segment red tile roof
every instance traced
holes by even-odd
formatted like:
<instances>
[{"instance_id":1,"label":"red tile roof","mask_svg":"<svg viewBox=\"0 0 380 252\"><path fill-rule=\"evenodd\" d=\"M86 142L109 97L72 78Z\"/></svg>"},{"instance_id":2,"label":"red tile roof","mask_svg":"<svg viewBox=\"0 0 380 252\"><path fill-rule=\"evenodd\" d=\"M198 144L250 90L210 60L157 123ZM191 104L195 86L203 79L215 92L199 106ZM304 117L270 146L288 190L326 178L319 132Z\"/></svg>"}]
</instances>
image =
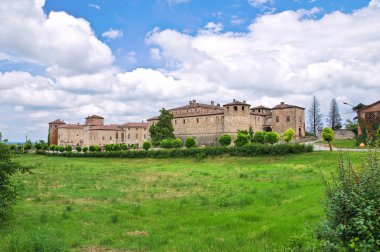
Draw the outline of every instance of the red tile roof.
<instances>
[{"instance_id":1,"label":"red tile roof","mask_svg":"<svg viewBox=\"0 0 380 252\"><path fill-rule=\"evenodd\" d=\"M130 123L126 123L119 126L128 127L140 127L145 128L149 125L147 123L141 122L128 122Z\"/></svg>"},{"instance_id":2,"label":"red tile roof","mask_svg":"<svg viewBox=\"0 0 380 252\"><path fill-rule=\"evenodd\" d=\"M51 122L48 123L50 124L65 124L65 122L63 120L57 119Z\"/></svg>"},{"instance_id":3,"label":"red tile roof","mask_svg":"<svg viewBox=\"0 0 380 252\"><path fill-rule=\"evenodd\" d=\"M57 127L60 128L67 128L76 129L80 129L84 127L85 127L85 125L75 124L64 124Z\"/></svg>"}]
</instances>

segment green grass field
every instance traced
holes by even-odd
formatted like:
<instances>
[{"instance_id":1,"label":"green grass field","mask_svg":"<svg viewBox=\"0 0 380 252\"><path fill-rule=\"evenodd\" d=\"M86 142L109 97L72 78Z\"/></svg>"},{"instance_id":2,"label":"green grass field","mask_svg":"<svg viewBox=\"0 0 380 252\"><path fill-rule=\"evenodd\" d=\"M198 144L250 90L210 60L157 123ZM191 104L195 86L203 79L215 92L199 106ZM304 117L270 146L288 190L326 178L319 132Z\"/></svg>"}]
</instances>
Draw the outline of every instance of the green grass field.
<instances>
[{"instance_id":1,"label":"green grass field","mask_svg":"<svg viewBox=\"0 0 380 252\"><path fill-rule=\"evenodd\" d=\"M22 156L19 161L26 164L40 162L33 175L16 175L15 180L23 188L21 197L8 222L0 228L0 251L105 251L109 250L116 251L271 251L279 249L304 236L307 241L312 239L307 236L322 217L322 208L321 203L325 189L322 174L329 178L337 165L337 153L323 152L281 157L234 158L230 157L199 160L191 159L124 159L66 158L39 156L30 154ZM362 153L352 153L354 163L358 163Z\"/></svg>"},{"instance_id":2,"label":"green grass field","mask_svg":"<svg viewBox=\"0 0 380 252\"><path fill-rule=\"evenodd\" d=\"M341 140L336 139L331 142L331 146L337 148L341 148L354 149L361 148L357 146L354 139L339 139ZM325 147L328 147L328 143L325 141L321 140L315 143L320 144L327 146Z\"/></svg>"}]
</instances>

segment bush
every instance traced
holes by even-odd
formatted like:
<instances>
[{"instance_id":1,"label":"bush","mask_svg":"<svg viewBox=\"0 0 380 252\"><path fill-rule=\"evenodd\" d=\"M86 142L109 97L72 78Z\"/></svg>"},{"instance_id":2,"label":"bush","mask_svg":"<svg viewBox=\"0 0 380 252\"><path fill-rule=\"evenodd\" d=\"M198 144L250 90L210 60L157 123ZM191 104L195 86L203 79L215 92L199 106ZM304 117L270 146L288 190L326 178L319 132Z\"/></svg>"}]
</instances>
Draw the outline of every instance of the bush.
<instances>
[{"instance_id":1,"label":"bush","mask_svg":"<svg viewBox=\"0 0 380 252\"><path fill-rule=\"evenodd\" d=\"M331 128L325 127L327 128L324 128L322 132L322 136L323 140L327 141L329 145L330 151L332 151L331 143L329 142L333 141L334 137L334 132Z\"/></svg>"},{"instance_id":2,"label":"bush","mask_svg":"<svg viewBox=\"0 0 380 252\"><path fill-rule=\"evenodd\" d=\"M168 149L172 148L173 147L172 142L171 140L167 139L163 139L160 144L161 148Z\"/></svg>"},{"instance_id":3,"label":"bush","mask_svg":"<svg viewBox=\"0 0 380 252\"><path fill-rule=\"evenodd\" d=\"M57 152L61 151L60 150L60 146L55 145L54 147L54 151Z\"/></svg>"},{"instance_id":4,"label":"bush","mask_svg":"<svg viewBox=\"0 0 380 252\"><path fill-rule=\"evenodd\" d=\"M72 146L71 145L67 145L67 147L66 145L64 150L67 152L71 152L72 150Z\"/></svg>"},{"instance_id":5,"label":"bush","mask_svg":"<svg viewBox=\"0 0 380 252\"><path fill-rule=\"evenodd\" d=\"M104 147L105 151L112 151L113 149L113 144L106 144Z\"/></svg>"},{"instance_id":6,"label":"bush","mask_svg":"<svg viewBox=\"0 0 380 252\"><path fill-rule=\"evenodd\" d=\"M24 173L30 170L30 167L25 167L14 161L14 159L10 151L9 146L3 143L0 143L0 225L5 219L7 214L11 208L11 206L15 203L17 195L17 190L16 185L12 182L11 177L14 173L20 172Z\"/></svg>"},{"instance_id":7,"label":"bush","mask_svg":"<svg viewBox=\"0 0 380 252\"><path fill-rule=\"evenodd\" d=\"M42 149L42 144L41 143L37 143L34 145L36 150L39 151Z\"/></svg>"},{"instance_id":8,"label":"bush","mask_svg":"<svg viewBox=\"0 0 380 252\"><path fill-rule=\"evenodd\" d=\"M143 148L144 150L148 150L152 148L152 142L148 141L145 141L143 144Z\"/></svg>"},{"instance_id":9,"label":"bush","mask_svg":"<svg viewBox=\"0 0 380 252\"><path fill-rule=\"evenodd\" d=\"M126 151L124 150L128 150L128 146L126 144L122 144L120 145L121 149L121 150Z\"/></svg>"},{"instance_id":10,"label":"bush","mask_svg":"<svg viewBox=\"0 0 380 252\"><path fill-rule=\"evenodd\" d=\"M31 150L33 146L30 142L26 142L24 145L24 150L27 151Z\"/></svg>"},{"instance_id":11,"label":"bush","mask_svg":"<svg viewBox=\"0 0 380 252\"><path fill-rule=\"evenodd\" d=\"M295 131L291 128L289 128L284 132L283 137L284 141L288 143L291 141L295 134Z\"/></svg>"},{"instance_id":12,"label":"bush","mask_svg":"<svg viewBox=\"0 0 380 252\"><path fill-rule=\"evenodd\" d=\"M278 133L276 132L267 132L265 135L264 139L266 140L264 141L273 145L275 143L277 143L280 139L280 137Z\"/></svg>"},{"instance_id":13,"label":"bush","mask_svg":"<svg viewBox=\"0 0 380 252\"><path fill-rule=\"evenodd\" d=\"M132 144L130 147L133 149L138 149L138 148L137 144Z\"/></svg>"},{"instance_id":14,"label":"bush","mask_svg":"<svg viewBox=\"0 0 380 252\"><path fill-rule=\"evenodd\" d=\"M43 144L42 145L42 149L43 151L47 151L49 149L49 145L45 143Z\"/></svg>"},{"instance_id":15,"label":"bush","mask_svg":"<svg viewBox=\"0 0 380 252\"><path fill-rule=\"evenodd\" d=\"M83 150L84 154L85 153L88 151L88 147L84 147Z\"/></svg>"},{"instance_id":16,"label":"bush","mask_svg":"<svg viewBox=\"0 0 380 252\"><path fill-rule=\"evenodd\" d=\"M50 145L49 149L54 152L55 150L55 145Z\"/></svg>"},{"instance_id":17,"label":"bush","mask_svg":"<svg viewBox=\"0 0 380 252\"><path fill-rule=\"evenodd\" d=\"M187 139L186 137L185 144L186 148L192 148L196 146L196 143L194 138L188 137Z\"/></svg>"},{"instance_id":18,"label":"bush","mask_svg":"<svg viewBox=\"0 0 380 252\"><path fill-rule=\"evenodd\" d=\"M324 251L380 251L380 177L379 152L368 152L367 157L363 160L361 169L355 169L350 161L346 156L340 155L337 176L333 178L332 186L327 187L325 206L325 221L319 230L318 235L323 242L324 247Z\"/></svg>"},{"instance_id":19,"label":"bush","mask_svg":"<svg viewBox=\"0 0 380 252\"><path fill-rule=\"evenodd\" d=\"M172 147L175 148L181 148L183 145L182 140L179 138L175 138L177 139L173 139L172 142Z\"/></svg>"},{"instance_id":20,"label":"bush","mask_svg":"<svg viewBox=\"0 0 380 252\"><path fill-rule=\"evenodd\" d=\"M101 152L101 147L97 145L91 145L88 150L91 152Z\"/></svg>"},{"instance_id":21,"label":"bush","mask_svg":"<svg viewBox=\"0 0 380 252\"><path fill-rule=\"evenodd\" d=\"M112 149L112 151L120 151L121 150L121 146L118 144L113 144Z\"/></svg>"},{"instance_id":22,"label":"bush","mask_svg":"<svg viewBox=\"0 0 380 252\"><path fill-rule=\"evenodd\" d=\"M63 153L65 151L65 147L63 146L58 146L58 148L59 152Z\"/></svg>"},{"instance_id":23,"label":"bush","mask_svg":"<svg viewBox=\"0 0 380 252\"><path fill-rule=\"evenodd\" d=\"M222 134L224 135L220 135L219 138L219 142L221 146L229 146L231 143L232 139L231 135L227 134Z\"/></svg>"},{"instance_id":24,"label":"bush","mask_svg":"<svg viewBox=\"0 0 380 252\"><path fill-rule=\"evenodd\" d=\"M253 138L253 142L256 143L264 144L265 142L265 138L266 132L261 131L257 131L254 136Z\"/></svg>"},{"instance_id":25,"label":"bush","mask_svg":"<svg viewBox=\"0 0 380 252\"><path fill-rule=\"evenodd\" d=\"M236 140L234 142L236 146L243 146L249 143L249 139L248 132L244 131L238 131Z\"/></svg>"},{"instance_id":26,"label":"bush","mask_svg":"<svg viewBox=\"0 0 380 252\"><path fill-rule=\"evenodd\" d=\"M79 154L82 150L81 146L77 145L79 146L76 146L76 150Z\"/></svg>"}]
</instances>

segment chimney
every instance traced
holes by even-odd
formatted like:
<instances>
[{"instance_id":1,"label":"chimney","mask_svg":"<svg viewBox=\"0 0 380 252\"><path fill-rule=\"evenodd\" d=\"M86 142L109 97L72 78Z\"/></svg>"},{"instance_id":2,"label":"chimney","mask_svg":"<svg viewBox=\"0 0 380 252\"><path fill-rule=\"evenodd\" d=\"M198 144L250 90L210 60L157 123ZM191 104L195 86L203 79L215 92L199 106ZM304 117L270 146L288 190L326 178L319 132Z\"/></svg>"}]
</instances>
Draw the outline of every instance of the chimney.
<instances>
[{"instance_id":1,"label":"chimney","mask_svg":"<svg viewBox=\"0 0 380 252\"><path fill-rule=\"evenodd\" d=\"M244 103L246 103L245 99L243 102Z\"/></svg>"},{"instance_id":2,"label":"chimney","mask_svg":"<svg viewBox=\"0 0 380 252\"><path fill-rule=\"evenodd\" d=\"M285 103L286 102L281 102L281 105L284 105Z\"/></svg>"},{"instance_id":3,"label":"chimney","mask_svg":"<svg viewBox=\"0 0 380 252\"><path fill-rule=\"evenodd\" d=\"M195 104L196 102L196 100L193 100L192 103Z\"/></svg>"},{"instance_id":4,"label":"chimney","mask_svg":"<svg viewBox=\"0 0 380 252\"><path fill-rule=\"evenodd\" d=\"M189 105L193 104L192 103L192 101L189 101Z\"/></svg>"},{"instance_id":5,"label":"chimney","mask_svg":"<svg viewBox=\"0 0 380 252\"><path fill-rule=\"evenodd\" d=\"M220 107L220 103L218 103L217 106Z\"/></svg>"},{"instance_id":6,"label":"chimney","mask_svg":"<svg viewBox=\"0 0 380 252\"><path fill-rule=\"evenodd\" d=\"M214 101L211 101L211 105L214 106Z\"/></svg>"},{"instance_id":7,"label":"chimney","mask_svg":"<svg viewBox=\"0 0 380 252\"><path fill-rule=\"evenodd\" d=\"M236 102L235 98L234 100L233 98L233 102Z\"/></svg>"}]
</instances>

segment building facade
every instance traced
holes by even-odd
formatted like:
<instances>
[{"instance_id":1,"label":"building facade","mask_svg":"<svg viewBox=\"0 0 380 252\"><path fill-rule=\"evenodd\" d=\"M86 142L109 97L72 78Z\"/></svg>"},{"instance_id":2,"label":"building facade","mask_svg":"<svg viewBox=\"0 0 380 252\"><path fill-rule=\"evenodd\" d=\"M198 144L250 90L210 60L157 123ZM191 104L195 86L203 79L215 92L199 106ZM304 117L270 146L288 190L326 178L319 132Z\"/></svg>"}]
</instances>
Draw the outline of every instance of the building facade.
<instances>
[{"instance_id":1,"label":"building facade","mask_svg":"<svg viewBox=\"0 0 380 252\"><path fill-rule=\"evenodd\" d=\"M373 135L380 124L380 100L370 105L366 106L365 106L357 111L358 115L358 134L360 135L362 134L364 129L367 131L368 136L373 136Z\"/></svg>"},{"instance_id":2,"label":"building facade","mask_svg":"<svg viewBox=\"0 0 380 252\"><path fill-rule=\"evenodd\" d=\"M175 136L184 139L188 137L194 137L199 145L214 145L218 144L218 139L221 134L231 134L234 138L239 130L248 130L251 126L254 131L277 131L281 136L286 129L291 128L296 132L296 137L301 138L305 136L305 117L304 108L297 106L286 104L282 102L278 105L272 108L261 106L251 108L250 104L234 100L230 103L224 105L216 104L213 101L209 104L198 103L193 99L188 105L168 110L173 116L172 122ZM152 125L158 122L158 117L148 119L148 128Z\"/></svg>"},{"instance_id":3,"label":"building facade","mask_svg":"<svg viewBox=\"0 0 380 252\"><path fill-rule=\"evenodd\" d=\"M126 144L130 146L134 144L140 147L147 138L148 136L147 123L142 122L140 123L132 123L118 124L104 125L104 118L100 116L94 115L86 118L84 124L66 124L63 120L58 119L49 123L49 138L50 144L62 146L70 145L74 147L76 146L87 147L91 145L98 145L102 147L107 144Z\"/></svg>"}]
</instances>

